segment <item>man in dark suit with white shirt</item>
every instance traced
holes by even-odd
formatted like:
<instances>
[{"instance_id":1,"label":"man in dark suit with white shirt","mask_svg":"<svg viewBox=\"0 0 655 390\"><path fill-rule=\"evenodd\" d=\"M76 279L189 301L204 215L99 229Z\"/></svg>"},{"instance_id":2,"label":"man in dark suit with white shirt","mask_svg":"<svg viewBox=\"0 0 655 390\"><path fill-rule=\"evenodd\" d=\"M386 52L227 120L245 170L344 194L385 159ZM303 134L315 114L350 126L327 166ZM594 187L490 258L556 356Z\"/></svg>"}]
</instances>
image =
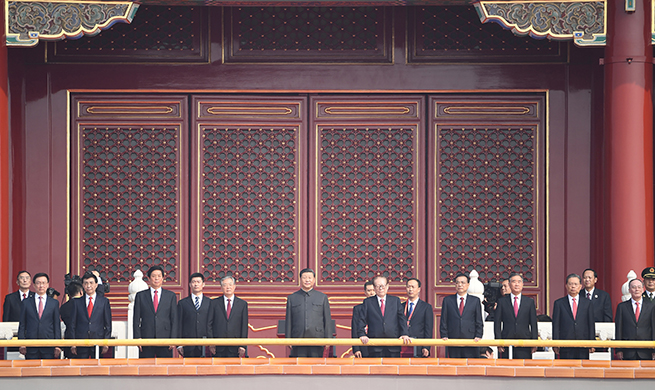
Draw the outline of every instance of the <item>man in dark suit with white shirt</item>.
<instances>
[{"instance_id":1,"label":"man in dark suit with white shirt","mask_svg":"<svg viewBox=\"0 0 655 390\"><path fill-rule=\"evenodd\" d=\"M402 304L398 297L387 295L389 287L387 278L382 276L378 276L373 279L376 295L365 299L358 322L357 333L363 344L367 344L369 339L380 338L395 338L402 339L405 344L411 344L407 323L407 319L404 314ZM368 346L368 351L369 357L400 357L401 346ZM365 331L368 326L368 332Z\"/></svg>"},{"instance_id":2,"label":"man in dark suit with white shirt","mask_svg":"<svg viewBox=\"0 0 655 390\"><path fill-rule=\"evenodd\" d=\"M595 326L593 310L591 302L579 294L582 286L580 276L576 274L571 274L567 276L566 282L567 296L560 298L554 302L552 321L552 334L553 340L595 340ZM559 354L559 359L589 359L589 353L594 351L594 348L587 348L555 347L554 351Z\"/></svg>"},{"instance_id":3,"label":"man in dark suit with white shirt","mask_svg":"<svg viewBox=\"0 0 655 390\"><path fill-rule=\"evenodd\" d=\"M299 276L301 280L301 289L292 294L287 297L285 324L285 338L333 338L333 333L330 306L327 295L314 289L315 281L315 272L311 269L302 269ZM325 346L293 346L290 357L323 357L323 353L326 348Z\"/></svg>"},{"instance_id":4,"label":"man in dark suit with white shirt","mask_svg":"<svg viewBox=\"0 0 655 390\"><path fill-rule=\"evenodd\" d=\"M583 272L582 276L584 288L581 292L581 295L592 302L592 304L594 315L594 322L613 322L612 305L610 295L606 292L595 287L598 280L596 271L589 268Z\"/></svg>"},{"instance_id":5,"label":"man in dark suit with white shirt","mask_svg":"<svg viewBox=\"0 0 655 390\"><path fill-rule=\"evenodd\" d=\"M5 299L3 305L3 313L2 322L18 322L20 318L21 302L25 299L30 298L34 296L34 292L30 291L31 281L31 274L27 271L23 270L18 273L16 281L19 289L5 296Z\"/></svg>"},{"instance_id":6,"label":"man in dark suit with white shirt","mask_svg":"<svg viewBox=\"0 0 655 390\"><path fill-rule=\"evenodd\" d=\"M60 321L59 304L57 300L51 297L47 296L46 292L49 287L49 276L44 273L38 273L34 275L34 284L36 292L33 298L24 299L21 304L21 311L19 320L18 339L61 339L61 328ZM24 355L26 359L48 359L59 358L61 351L59 347L29 347L21 346L19 349L20 353Z\"/></svg>"},{"instance_id":7,"label":"man in dark suit with white shirt","mask_svg":"<svg viewBox=\"0 0 655 390\"><path fill-rule=\"evenodd\" d=\"M494 320L494 333L496 339L538 339L536 307L533 299L522 294L523 286L523 278L520 274L512 273L509 278L510 294L505 295L498 299ZM513 358L518 359L531 359L537 347L515 347L513 350ZM501 358L507 358L508 354L504 347L499 346L498 351L502 353Z\"/></svg>"},{"instance_id":8,"label":"man in dark suit with white shirt","mask_svg":"<svg viewBox=\"0 0 655 390\"><path fill-rule=\"evenodd\" d=\"M248 305L246 301L235 296L236 280L231 276L224 276L221 281L221 287L223 295L213 300L213 333L215 338L248 338ZM215 357L246 357L247 347L245 346L218 346L212 347L212 352Z\"/></svg>"},{"instance_id":9,"label":"man in dark suit with white shirt","mask_svg":"<svg viewBox=\"0 0 655 390\"><path fill-rule=\"evenodd\" d=\"M107 339L111 338L112 326L112 314L109 300L103 295L97 294L98 280L94 274L90 273L86 273L82 279L82 284L85 294L81 297L73 299L72 332L75 339ZM86 359L90 357L94 347L78 347L72 346L70 351L74 355L81 359ZM106 353L108 349L107 345L101 348L101 354Z\"/></svg>"},{"instance_id":10,"label":"man in dark suit with white shirt","mask_svg":"<svg viewBox=\"0 0 655 390\"><path fill-rule=\"evenodd\" d=\"M188 297L181 299L178 304L179 334L179 338L212 338L212 300L208 297L204 296L203 291L205 284L204 276L200 273L193 273L189 279L189 285L191 293ZM203 357L205 346L178 346L178 353L184 357Z\"/></svg>"},{"instance_id":11,"label":"man in dark suit with white shirt","mask_svg":"<svg viewBox=\"0 0 655 390\"><path fill-rule=\"evenodd\" d=\"M615 319L615 340L646 340L651 341L655 339L655 305L643 297L644 286L642 281L638 279L633 279L629 283L630 300L620 303L617 307ZM650 360L655 359L655 351L650 349L622 348L616 350L616 355L619 360Z\"/></svg>"},{"instance_id":12,"label":"man in dark suit with white shirt","mask_svg":"<svg viewBox=\"0 0 655 390\"><path fill-rule=\"evenodd\" d=\"M179 325L177 315L177 298L174 292L161 288L164 278L163 267L156 265L149 268L147 272L148 280L150 288L136 294L134 305L133 332L135 339L144 338L177 338L179 334L178 329ZM176 346L164 347L166 346L139 346L140 354L140 358L165 357L172 357L172 351Z\"/></svg>"},{"instance_id":13,"label":"man in dark suit with white shirt","mask_svg":"<svg viewBox=\"0 0 655 390\"><path fill-rule=\"evenodd\" d=\"M363 310L363 303L353 307L353 312L351 320L351 336L353 339L358 338L357 331L358 322L361 315L361 311ZM368 357L368 347L359 345L356 345L352 347L353 356L357 358ZM364 285L365 294L367 298L376 295L374 286L372 281L367 281Z\"/></svg>"},{"instance_id":14,"label":"man in dark suit with white shirt","mask_svg":"<svg viewBox=\"0 0 655 390\"><path fill-rule=\"evenodd\" d=\"M403 310L408 322L409 338L429 339L433 338L434 317L433 306L419 298L421 290L421 283L419 279L415 278L411 278L406 281L407 301L403 303ZM429 357L430 353L431 347L427 346L418 346L414 347L404 347L401 353L402 357ZM405 356L405 349L411 349L413 352Z\"/></svg>"},{"instance_id":15,"label":"man in dark suit with white shirt","mask_svg":"<svg viewBox=\"0 0 655 390\"><path fill-rule=\"evenodd\" d=\"M469 286L470 279L468 275L460 273L455 277L456 289L456 294L445 297L442 303L442 307L440 325L440 335L442 339L446 340L450 338L457 339L472 339L479 342L483 335L483 326L481 303L478 297L467 294ZM447 355L451 358L477 358L480 356L479 347L453 347L449 346L447 349Z\"/></svg>"}]
</instances>

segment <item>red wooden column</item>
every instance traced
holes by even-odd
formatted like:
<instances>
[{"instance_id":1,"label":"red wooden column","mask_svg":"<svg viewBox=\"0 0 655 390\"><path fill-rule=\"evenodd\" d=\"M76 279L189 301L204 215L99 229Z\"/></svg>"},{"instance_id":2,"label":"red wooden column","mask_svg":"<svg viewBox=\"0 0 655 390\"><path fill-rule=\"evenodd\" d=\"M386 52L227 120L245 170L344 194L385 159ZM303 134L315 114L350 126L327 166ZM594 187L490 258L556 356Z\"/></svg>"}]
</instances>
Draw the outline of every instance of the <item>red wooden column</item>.
<instances>
[{"instance_id":1,"label":"red wooden column","mask_svg":"<svg viewBox=\"0 0 655 390\"><path fill-rule=\"evenodd\" d=\"M5 0L0 0L0 21L4 21L0 25L0 276L0 295L4 296L9 292L11 276L9 276L9 175L9 125L8 114L9 110L8 91L8 59L6 43L5 20Z\"/></svg>"},{"instance_id":2,"label":"red wooden column","mask_svg":"<svg viewBox=\"0 0 655 390\"><path fill-rule=\"evenodd\" d=\"M610 271L609 288L614 304L620 302L621 286L626 280L627 273L632 269L639 275L642 269L653 264L653 225L653 109L652 96L653 74L651 38L651 0L636 0L636 12L625 12L625 0L607 0L607 44L605 50L605 104L604 153L604 226L598 228L604 229L606 270Z\"/></svg>"}]
</instances>

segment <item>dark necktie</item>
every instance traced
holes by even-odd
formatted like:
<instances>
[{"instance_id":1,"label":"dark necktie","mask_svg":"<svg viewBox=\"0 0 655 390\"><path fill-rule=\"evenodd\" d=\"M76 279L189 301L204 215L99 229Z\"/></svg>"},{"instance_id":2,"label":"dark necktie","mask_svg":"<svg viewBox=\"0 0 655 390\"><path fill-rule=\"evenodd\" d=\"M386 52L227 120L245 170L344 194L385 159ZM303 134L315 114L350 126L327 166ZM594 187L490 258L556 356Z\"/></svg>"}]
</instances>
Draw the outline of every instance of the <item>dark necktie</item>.
<instances>
[{"instance_id":1,"label":"dark necktie","mask_svg":"<svg viewBox=\"0 0 655 390\"><path fill-rule=\"evenodd\" d=\"M195 309L198 311L200 309L200 305L199 298L197 295L195 298Z\"/></svg>"},{"instance_id":2,"label":"dark necktie","mask_svg":"<svg viewBox=\"0 0 655 390\"><path fill-rule=\"evenodd\" d=\"M459 310L460 316L463 314L464 306L464 297L461 297L460 300Z\"/></svg>"},{"instance_id":3,"label":"dark necktie","mask_svg":"<svg viewBox=\"0 0 655 390\"><path fill-rule=\"evenodd\" d=\"M407 315L408 319L410 317L413 311L413 307L414 303L412 302L410 302L410 303Z\"/></svg>"},{"instance_id":4,"label":"dark necktie","mask_svg":"<svg viewBox=\"0 0 655 390\"><path fill-rule=\"evenodd\" d=\"M24 294L23 292L22 297L23 300L27 298L27 294L25 292Z\"/></svg>"},{"instance_id":5,"label":"dark necktie","mask_svg":"<svg viewBox=\"0 0 655 390\"><path fill-rule=\"evenodd\" d=\"M226 314L228 319L229 319L231 312L232 307L231 304L231 299L227 299L227 305Z\"/></svg>"}]
</instances>

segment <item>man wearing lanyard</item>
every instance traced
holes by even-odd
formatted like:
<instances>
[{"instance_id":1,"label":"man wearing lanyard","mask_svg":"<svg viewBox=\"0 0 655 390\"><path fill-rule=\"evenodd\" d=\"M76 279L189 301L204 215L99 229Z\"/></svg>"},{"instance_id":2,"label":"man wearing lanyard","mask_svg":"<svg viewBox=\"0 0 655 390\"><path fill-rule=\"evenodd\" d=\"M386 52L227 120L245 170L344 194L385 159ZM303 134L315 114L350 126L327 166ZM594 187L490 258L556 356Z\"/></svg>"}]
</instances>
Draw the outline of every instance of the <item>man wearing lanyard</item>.
<instances>
[{"instance_id":1,"label":"man wearing lanyard","mask_svg":"<svg viewBox=\"0 0 655 390\"><path fill-rule=\"evenodd\" d=\"M425 301L419 299L421 288L421 283L419 279L415 278L411 278L406 282L407 300L403 305L404 314L407 318L409 335L410 338L429 339L433 338L433 328L434 320L433 307ZM413 348L409 347L404 347L401 353L401 357L429 357L431 347L427 346ZM409 349L409 353L405 352Z\"/></svg>"}]
</instances>

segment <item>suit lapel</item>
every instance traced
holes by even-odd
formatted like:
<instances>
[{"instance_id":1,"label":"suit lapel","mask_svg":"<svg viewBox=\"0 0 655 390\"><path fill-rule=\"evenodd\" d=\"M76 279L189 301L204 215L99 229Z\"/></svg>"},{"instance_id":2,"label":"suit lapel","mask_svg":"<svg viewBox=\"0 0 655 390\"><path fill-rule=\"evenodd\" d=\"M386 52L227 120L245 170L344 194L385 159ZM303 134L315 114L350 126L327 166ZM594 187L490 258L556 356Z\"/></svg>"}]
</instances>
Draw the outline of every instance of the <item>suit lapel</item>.
<instances>
[{"instance_id":1,"label":"suit lapel","mask_svg":"<svg viewBox=\"0 0 655 390\"><path fill-rule=\"evenodd\" d=\"M225 305L225 300L224 296L222 296L218 298L218 301L219 309L226 321L228 320Z\"/></svg>"}]
</instances>

